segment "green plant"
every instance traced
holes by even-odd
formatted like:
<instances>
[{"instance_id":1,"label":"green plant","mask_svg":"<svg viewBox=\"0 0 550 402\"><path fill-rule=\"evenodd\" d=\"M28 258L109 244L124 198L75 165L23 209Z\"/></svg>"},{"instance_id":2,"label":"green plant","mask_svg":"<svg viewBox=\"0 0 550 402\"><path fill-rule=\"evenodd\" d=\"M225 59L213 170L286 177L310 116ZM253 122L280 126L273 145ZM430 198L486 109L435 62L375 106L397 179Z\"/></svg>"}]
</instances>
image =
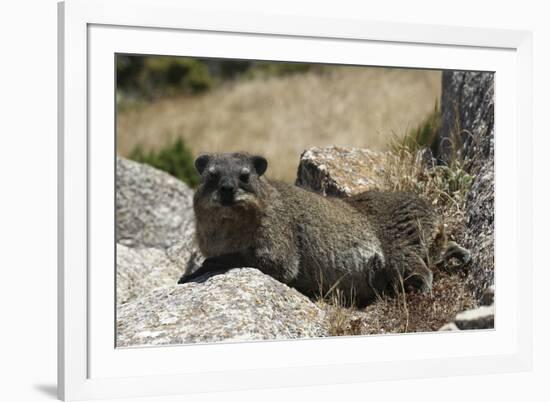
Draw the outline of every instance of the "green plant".
<instances>
[{"instance_id":1,"label":"green plant","mask_svg":"<svg viewBox=\"0 0 550 402\"><path fill-rule=\"evenodd\" d=\"M314 64L282 62L256 62L246 71L245 76L247 78L256 78L279 77L294 74L307 72L311 70Z\"/></svg>"},{"instance_id":2,"label":"green plant","mask_svg":"<svg viewBox=\"0 0 550 402\"><path fill-rule=\"evenodd\" d=\"M213 84L213 80L206 65L201 61L196 59L175 57L158 56L156 57L149 57L144 60L144 66L139 78L141 87L153 95L166 94L170 95L177 91L185 91L193 93L201 92L210 88Z\"/></svg>"},{"instance_id":3,"label":"green plant","mask_svg":"<svg viewBox=\"0 0 550 402\"><path fill-rule=\"evenodd\" d=\"M409 132L403 139L403 143L401 144L412 150L418 150L422 148L430 148L433 154L437 154L439 146L439 132L441 125L441 112L436 101L433 111L416 127Z\"/></svg>"},{"instance_id":4,"label":"green plant","mask_svg":"<svg viewBox=\"0 0 550 402\"><path fill-rule=\"evenodd\" d=\"M150 101L160 97L180 95L180 94L193 95L205 92L225 82L242 78L246 79L274 77L306 72L315 65L303 63L275 62L222 59L207 59L186 57L125 55L121 54L116 57L117 105L122 108L133 108L143 101Z\"/></svg>"},{"instance_id":5,"label":"green plant","mask_svg":"<svg viewBox=\"0 0 550 402\"><path fill-rule=\"evenodd\" d=\"M179 138L172 143L158 150L145 151L141 145L137 145L130 154L128 158L141 163L145 163L166 172L188 184L191 187L196 187L199 182L199 177L194 166L194 157L181 138Z\"/></svg>"},{"instance_id":6,"label":"green plant","mask_svg":"<svg viewBox=\"0 0 550 402\"><path fill-rule=\"evenodd\" d=\"M449 194L458 196L462 199L465 197L471 186L474 177L466 172L463 167L462 164L457 161L452 161L450 165L441 165L436 167L436 173L434 176L439 188L443 191Z\"/></svg>"},{"instance_id":7,"label":"green plant","mask_svg":"<svg viewBox=\"0 0 550 402\"><path fill-rule=\"evenodd\" d=\"M127 95L127 98L140 98L151 99L156 97L181 93L201 93L211 88L214 84L214 80L205 62L199 59L180 57L156 56L117 56L117 90Z\"/></svg>"}]
</instances>

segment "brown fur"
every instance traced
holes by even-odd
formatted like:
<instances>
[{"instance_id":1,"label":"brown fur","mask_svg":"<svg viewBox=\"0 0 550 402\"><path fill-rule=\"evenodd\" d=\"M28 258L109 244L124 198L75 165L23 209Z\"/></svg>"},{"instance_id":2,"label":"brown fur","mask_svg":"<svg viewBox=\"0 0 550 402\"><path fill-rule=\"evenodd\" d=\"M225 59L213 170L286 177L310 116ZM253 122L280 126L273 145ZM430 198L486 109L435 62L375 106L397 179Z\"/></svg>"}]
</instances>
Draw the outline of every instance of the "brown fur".
<instances>
[{"instance_id":1,"label":"brown fur","mask_svg":"<svg viewBox=\"0 0 550 402\"><path fill-rule=\"evenodd\" d=\"M387 278L392 278L394 287L402 284L397 281L403 279L403 286L418 288L424 291L431 289L432 278L431 267L442 258L442 252L447 246L447 238L443 223L429 204L414 193L402 192L386 192L371 190L349 198L348 202L360 211L368 216L373 223L378 237L381 241L384 254L386 258Z\"/></svg>"},{"instance_id":2,"label":"brown fur","mask_svg":"<svg viewBox=\"0 0 550 402\"><path fill-rule=\"evenodd\" d=\"M362 306L378 294L405 285L426 291L431 288L432 278L430 267L443 256L446 245L446 238L442 224L431 207L414 194L370 191L345 200L321 196L298 187L265 179L262 175L268 165L265 159L244 154L218 154L199 157L196 164L203 179L194 196L198 244L207 261L195 273L183 276L179 283L191 281L207 272L241 266L253 266L309 296L326 296L327 292L339 290L348 301ZM227 197L227 205L221 202L225 190ZM243 172L250 172L243 181Z\"/></svg>"}]
</instances>

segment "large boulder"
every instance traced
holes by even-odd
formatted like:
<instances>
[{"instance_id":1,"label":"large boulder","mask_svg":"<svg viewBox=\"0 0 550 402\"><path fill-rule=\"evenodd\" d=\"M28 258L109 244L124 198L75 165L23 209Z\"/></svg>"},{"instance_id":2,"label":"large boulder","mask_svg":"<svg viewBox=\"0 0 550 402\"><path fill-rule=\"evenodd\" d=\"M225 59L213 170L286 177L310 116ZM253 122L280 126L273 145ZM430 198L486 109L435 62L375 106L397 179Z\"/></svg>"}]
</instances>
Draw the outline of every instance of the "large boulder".
<instances>
[{"instance_id":1,"label":"large boulder","mask_svg":"<svg viewBox=\"0 0 550 402\"><path fill-rule=\"evenodd\" d=\"M467 217L466 226L463 237L460 242L471 251L472 259L469 268L470 274L469 279L470 287L476 297L480 297L486 288L494 282L494 73L482 72L462 72L444 71L442 81L442 122L440 134L442 144L438 157L443 160L449 160L452 146L464 160L466 169L474 178L471 188L467 196L465 209Z\"/></svg>"},{"instance_id":2,"label":"large boulder","mask_svg":"<svg viewBox=\"0 0 550 402\"><path fill-rule=\"evenodd\" d=\"M330 146L321 148L315 147L308 149L302 153L299 164L296 185L324 195L335 196L350 196L368 190L381 187L381 183L386 155L366 149Z\"/></svg>"},{"instance_id":3,"label":"large boulder","mask_svg":"<svg viewBox=\"0 0 550 402\"><path fill-rule=\"evenodd\" d=\"M192 190L184 183L168 174L146 165L118 157L117 162L116 204L117 270L117 303L122 304L147 294L157 288L175 285L182 274L194 271L203 261L195 241L194 213L192 206Z\"/></svg>"},{"instance_id":4,"label":"large boulder","mask_svg":"<svg viewBox=\"0 0 550 402\"><path fill-rule=\"evenodd\" d=\"M306 297L295 290L252 268L238 268L219 275L212 276L200 282L195 282L158 289L120 306L117 315L117 346L122 347L146 345L161 345L205 342L290 339L328 336L328 330L324 312Z\"/></svg>"},{"instance_id":5,"label":"large boulder","mask_svg":"<svg viewBox=\"0 0 550 402\"><path fill-rule=\"evenodd\" d=\"M167 252L167 250L155 248L131 248L127 247L122 244L117 244L116 253L117 270L116 271L116 295L118 305L126 303L132 299L146 295L153 290L162 287L172 286L176 284L182 273L187 271L193 255L193 247L183 242L178 247L177 253L174 251Z\"/></svg>"},{"instance_id":6,"label":"large boulder","mask_svg":"<svg viewBox=\"0 0 550 402\"><path fill-rule=\"evenodd\" d=\"M176 244L182 240L194 237L194 218L192 206L192 200L193 192L186 184L170 175L147 165L117 157L116 170L116 242L132 248L146 248L150 247L167 248Z\"/></svg>"},{"instance_id":7,"label":"large boulder","mask_svg":"<svg viewBox=\"0 0 550 402\"><path fill-rule=\"evenodd\" d=\"M494 154L494 73L486 72L443 71L442 79L440 146L438 158L448 161L454 149L468 162L470 170L478 170L480 165L484 165L489 158L492 164Z\"/></svg>"},{"instance_id":8,"label":"large boulder","mask_svg":"<svg viewBox=\"0 0 550 402\"><path fill-rule=\"evenodd\" d=\"M349 197L370 190L386 190L394 186L391 177L396 174L396 168L402 163L400 154L389 152L381 152L363 148L329 146L325 147L313 147L306 150L301 155L295 185L326 196ZM431 168L437 163L429 148L424 148L409 156L416 166ZM412 172L402 172L407 175Z\"/></svg>"}]
</instances>

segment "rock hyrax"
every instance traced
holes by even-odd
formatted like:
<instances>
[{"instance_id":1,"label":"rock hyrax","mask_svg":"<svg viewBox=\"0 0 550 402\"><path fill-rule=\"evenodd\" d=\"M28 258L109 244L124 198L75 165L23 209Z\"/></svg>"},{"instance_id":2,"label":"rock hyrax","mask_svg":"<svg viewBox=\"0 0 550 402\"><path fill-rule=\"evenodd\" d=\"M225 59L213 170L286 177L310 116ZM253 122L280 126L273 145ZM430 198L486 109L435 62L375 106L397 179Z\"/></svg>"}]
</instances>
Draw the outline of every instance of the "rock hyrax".
<instances>
[{"instance_id":1,"label":"rock hyrax","mask_svg":"<svg viewBox=\"0 0 550 402\"><path fill-rule=\"evenodd\" d=\"M189 282L209 272L238 267L254 267L310 297L324 296L336 290L349 302L362 306L379 294L402 287L413 287L427 292L432 286L432 273L429 267L439 260L453 256L467 258L467 252L454 244L447 244L444 227L431 207L417 196L411 193L369 191L347 199L325 197L296 186L266 179L264 175L268 164L265 158L244 153L200 155L194 164L202 179L193 197L198 245L206 259L198 270L181 278L180 283Z\"/></svg>"}]
</instances>

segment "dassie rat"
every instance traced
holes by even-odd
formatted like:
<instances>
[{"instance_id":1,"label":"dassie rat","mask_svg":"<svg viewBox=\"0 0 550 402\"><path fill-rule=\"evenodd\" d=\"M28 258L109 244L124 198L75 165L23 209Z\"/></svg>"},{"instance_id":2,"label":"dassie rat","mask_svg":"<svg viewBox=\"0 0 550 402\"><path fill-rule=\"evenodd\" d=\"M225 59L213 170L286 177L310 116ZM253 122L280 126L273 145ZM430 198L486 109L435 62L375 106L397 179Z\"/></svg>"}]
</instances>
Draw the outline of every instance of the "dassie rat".
<instances>
[{"instance_id":1,"label":"dassie rat","mask_svg":"<svg viewBox=\"0 0 550 402\"><path fill-rule=\"evenodd\" d=\"M348 302L363 306L378 294L405 286L430 291L432 282L432 273L429 267L442 259L453 257L468 259L468 252L451 242L447 243L444 227L430 205L412 193L368 191L348 199L325 197L299 187L265 179L264 175L268 164L265 158L244 153L200 155L194 164L201 177L201 182L195 193L193 203L196 219L196 232L199 248L206 259L200 268L193 273L183 275L179 283L189 282L209 272L238 267L254 267L310 297L321 296L338 289Z\"/></svg>"}]
</instances>

